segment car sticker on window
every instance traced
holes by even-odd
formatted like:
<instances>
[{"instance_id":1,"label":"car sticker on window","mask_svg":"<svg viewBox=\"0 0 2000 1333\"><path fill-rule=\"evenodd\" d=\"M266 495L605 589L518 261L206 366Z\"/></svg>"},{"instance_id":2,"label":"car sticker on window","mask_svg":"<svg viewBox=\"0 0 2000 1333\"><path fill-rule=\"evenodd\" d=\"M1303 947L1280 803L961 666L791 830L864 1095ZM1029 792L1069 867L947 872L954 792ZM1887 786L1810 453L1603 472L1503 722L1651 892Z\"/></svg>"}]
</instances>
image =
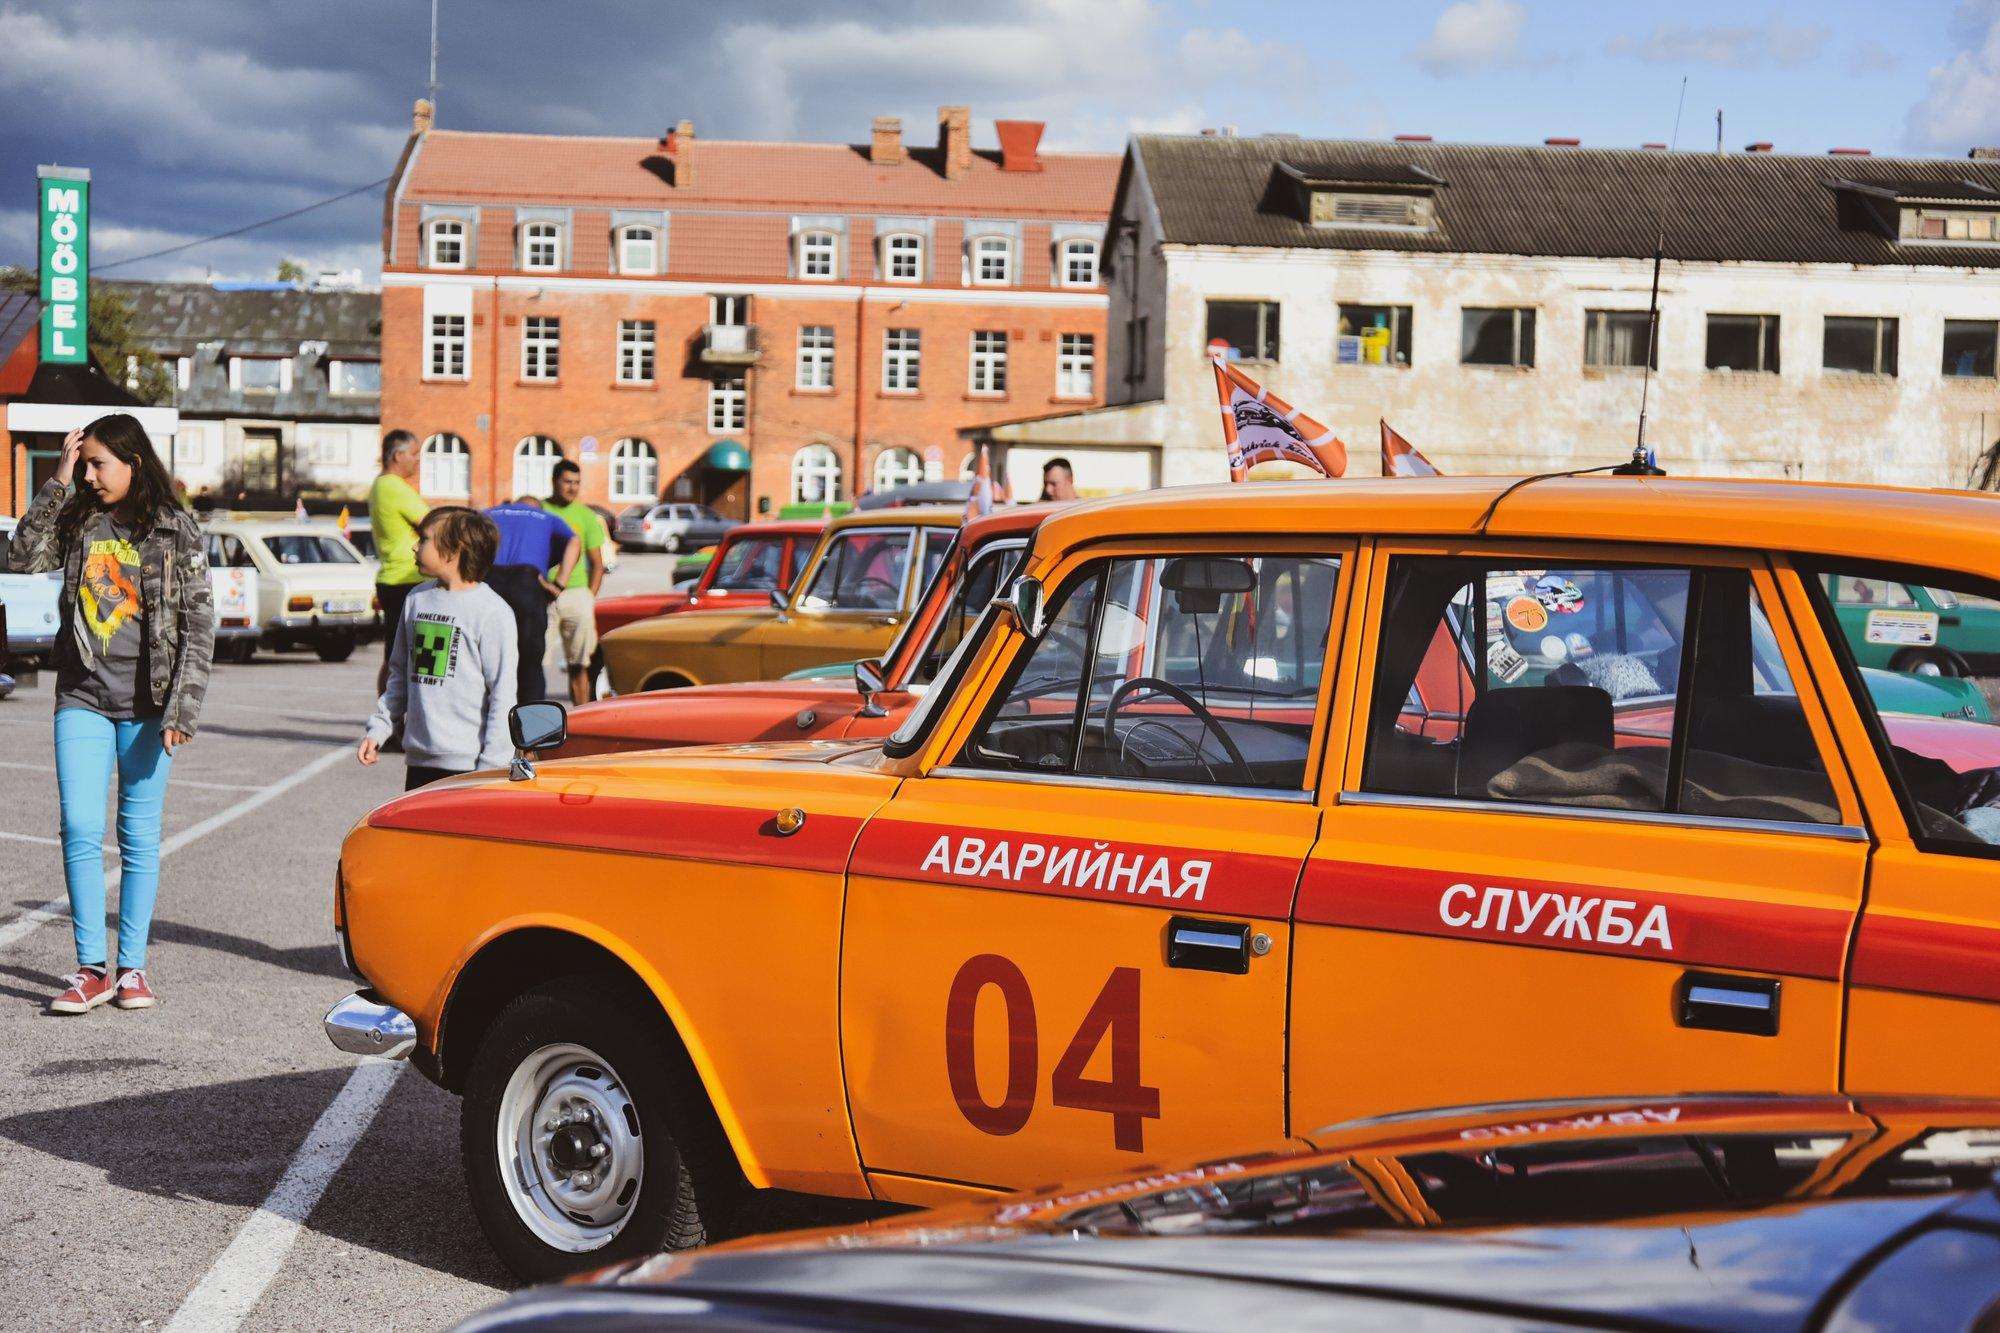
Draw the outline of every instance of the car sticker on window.
<instances>
[{"instance_id":1,"label":"car sticker on window","mask_svg":"<svg viewBox=\"0 0 2000 1333\"><path fill-rule=\"evenodd\" d=\"M1935 613L1903 610L1875 609L1868 612L1864 636L1868 643L1908 646L1931 646L1937 643L1940 617Z\"/></svg>"},{"instance_id":2,"label":"car sticker on window","mask_svg":"<svg viewBox=\"0 0 2000 1333\"><path fill-rule=\"evenodd\" d=\"M1559 614L1573 614L1579 612L1584 604L1584 594L1575 582L1559 575L1549 575L1539 579L1534 594L1548 611Z\"/></svg>"},{"instance_id":3,"label":"car sticker on window","mask_svg":"<svg viewBox=\"0 0 2000 1333\"><path fill-rule=\"evenodd\" d=\"M1487 667L1494 677L1507 684L1511 684L1522 676L1528 669L1527 659L1512 648L1503 637L1497 635L1487 640Z\"/></svg>"},{"instance_id":4,"label":"car sticker on window","mask_svg":"<svg viewBox=\"0 0 2000 1333\"><path fill-rule=\"evenodd\" d=\"M1531 596L1523 595L1514 598L1506 605L1505 616L1508 623L1523 633L1537 633L1546 628L1549 622L1549 612L1542 602Z\"/></svg>"}]
</instances>

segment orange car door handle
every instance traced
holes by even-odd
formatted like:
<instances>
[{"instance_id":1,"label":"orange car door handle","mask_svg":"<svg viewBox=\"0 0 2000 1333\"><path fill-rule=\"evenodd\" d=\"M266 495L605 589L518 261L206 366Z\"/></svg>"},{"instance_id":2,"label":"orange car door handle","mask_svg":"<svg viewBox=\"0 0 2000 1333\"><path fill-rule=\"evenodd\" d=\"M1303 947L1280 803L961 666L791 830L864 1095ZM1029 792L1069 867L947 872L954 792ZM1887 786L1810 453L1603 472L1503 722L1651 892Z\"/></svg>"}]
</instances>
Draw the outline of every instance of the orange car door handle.
<instances>
[{"instance_id":1,"label":"orange car door handle","mask_svg":"<svg viewBox=\"0 0 2000 1333\"><path fill-rule=\"evenodd\" d=\"M1167 961L1169 967L1247 975L1252 950L1251 929L1248 923L1175 916L1167 924Z\"/></svg>"},{"instance_id":2,"label":"orange car door handle","mask_svg":"<svg viewBox=\"0 0 2000 1333\"><path fill-rule=\"evenodd\" d=\"M1752 1035L1773 1036L1778 1034L1781 984L1777 979L1688 971L1683 974L1676 991L1676 1020L1679 1026Z\"/></svg>"}]
</instances>

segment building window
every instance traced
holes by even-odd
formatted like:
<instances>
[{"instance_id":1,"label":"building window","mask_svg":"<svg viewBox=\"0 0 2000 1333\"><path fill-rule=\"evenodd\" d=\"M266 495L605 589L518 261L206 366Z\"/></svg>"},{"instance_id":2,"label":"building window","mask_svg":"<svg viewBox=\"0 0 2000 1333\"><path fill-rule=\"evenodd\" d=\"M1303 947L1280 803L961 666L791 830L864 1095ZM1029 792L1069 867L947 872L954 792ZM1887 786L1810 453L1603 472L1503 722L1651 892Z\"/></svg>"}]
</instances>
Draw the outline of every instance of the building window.
<instances>
[{"instance_id":1,"label":"building window","mask_svg":"<svg viewBox=\"0 0 2000 1333\"><path fill-rule=\"evenodd\" d=\"M464 222L456 219L438 219L429 224L427 237L428 249L427 265L436 268L464 268L466 264L466 227Z\"/></svg>"},{"instance_id":2,"label":"building window","mask_svg":"<svg viewBox=\"0 0 2000 1333\"><path fill-rule=\"evenodd\" d=\"M1335 357L1338 363L1407 366L1410 362L1410 346L1413 317L1411 307L1341 304L1338 308L1338 334Z\"/></svg>"},{"instance_id":3,"label":"building window","mask_svg":"<svg viewBox=\"0 0 2000 1333\"><path fill-rule=\"evenodd\" d=\"M797 355L796 384L799 389L824 390L834 387L834 332L831 326L814 325L800 327Z\"/></svg>"},{"instance_id":4,"label":"building window","mask_svg":"<svg viewBox=\"0 0 2000 1333\"><path fill-rule=\"evenodd\" d=\"M466 498L471 494L471 455L466 442L455 434L441 433L430 436L421 446L419 486L424 495L434 498Z\"/></svg>"},{"instance_id":5,"label":"building window","mask_svg":"<svg viewBox=\"0 0 2000 1333\"><path fill-rule=\"evenodd\" d=\"M1464 364L1532 368L1535 363L1535 311L1531 309L1509 308L1467 308L1462 312L1461 359Z\"/></svg>"},{"instance_id":6,"label":"building window","mask_svg":"<svg viewBox=\"0 0 2000 1333\"><path fill-rule=\"evenodd\" d=\"M1994 378L1996 371L1996 322L1977 320L1945 320L1944 327L1942 374L1949 378Z\"/></svg>"},{"instance_id":7,"label":"building window","mask_svg":"<svg viewBox=\"0 0 2000 1333\"><path fill-rule=\"evenodd\" d=\"M658 270L659 251L658 230L650 226L632 225L619 230L617 247L618 271L622 274L655 274Z\"/></svg>"},{"instance_id":8,"label":"building window","mask_svg":"<svg viewBox=\"0 0 2000 1333\"><path fill-rule=\"evenodd\" d=\"M653 382L655 374L655 351L656 345L655 322L651 320L621 320L619 324L618 347L618 379L621 383L648 384Z\"/></svg>"},{"instance_id":9,"label":"building window","mask_svg":"<svg viewBox=\"0 0 2000 1333\"><path fill-rule=\"evenodd\" d=\"M746 295L734 294L712 294L710 298L711 306L710 324L729 327L745 326L748 322L749 299Z\"/></svg>"},{"instance_id":10,"label":"building window","mask_svg":"<svg viewBox=\"0 0 2000 1333\"><path fill-rule=\"evenodd\" d=\"M1433 226L1433 211L1429 198L1414 195L1345 193L1331 190L1312 190L1308 220L1313 226L1342 228L1429 229Z\"/></svg>"},{"instance_id":11,"label":"building window","mask_svg":"<svg viewBox=\"0 0 2000 1333\"><path fill-rule=\"evenodd\" d=\"M467 351L467 317L463 315L434 315L430 316L427 341L426 378L439 379L466 379Z\"/></svg>"},{"instance_id":12,"label":"building window","mask_svg":"<svg viewBox=\"0 0 2000 1333\"><path fill-rule=\"evenodd\" d=\"M1897 349L1898 321L1894 318L1828 316L1824 321L1823 368L1830 371L1891 376L1897 375Z\"/></svg>"},{"instance_id":13,"label":"building window","mask_svg":"<svg viewBox=\"0 0 2000 1333\"><path fill-rule=\"evenodd\" d=\"M1989 210L1958 210L1924 207L1920 208L1904 208L1901 212L1901 237L1906 240L1915 239L1937 241L1986 243L2000 238L2000 217Z\"/></svg>"},{"instance_id":14,"label":"building window","mask_svg":"<svg viewBox=\"0 0 2000 1333\"><path fill-rule=\"evenodd\" d=\"M1707 369L1734 372L1779 373L1779 317L1772 315L1711 314L1707 319L1707 340L1706 363Z\"/></svg>"},{"instance_id":15,"label":"building window","mask_svg":"<svg viewBox=\"0 0 2000 1333\"><path fill-rule=\"evenodd\" d=\"M533 316L523 319L523 346L522 379L532 381L555 381L559 376L560 321L558 317Z\"/></svg>"},{"instance_id":16,"label":"building window","mask_svg":"<svg viewBox=\"0 0 2000 1333\"><path fill-rule=\"evenodd\" d=\"M801 277L818 280L831 280L837 276L837 236L829 231L810 231L802 234L799 241L799 273Z\"/></svg>"},{"instance_id":17,"label":"building window","mask_svg":"<svg viewBox=\"0 0 2000 1333\"><path fill-rule=\"evenodd\" d=\"M176 358L176 379L177 387L182 391L186 391L191 387L192 365L192 358L184 356ZM377 380L379 389L379 367L378 369Z\"/></svg>"},{"instance_id":18,"label":"building window","mask_svg":"<svg viewBox=\"0 0 2000 1333\"><path fill-rule=\"evenodd\" d=\"M708 393L708 427L711 434L745 430L746 410L745 377L739 374L720 378L711 381Z\"/></svg>"},{"instance_id":19,"label":"building window","mask_svg":"<svg viewBox=\"0 0 2000 1333\"><path fill-rule=\"evenodd\" d=\"M1228 360L1275 361L1279 359L1279 306L1277 302L1254 301L1208 301L1207 306L1207 345L1212 350L1222 350Z\"/></svg>"},{"instance_id":20,"label":"building window","mask_svg":"<svg viewBox=\"0 0 2000 1333\"><path fill-rule=\"evenodd\" d=\"M247 393L275 393L290 389L290 360L285 358L263 357L239 357L230 360L231 389Z\"/></svg>"},{"instance_id":21,"label":"building window","mask_svg":"<svg viewBox=\"0 0 2000 1333\"><path fill-rule=\"evenodd\" d=\"M913 484L923 481L926 475L923 462L915 451L901 448L886 449L876 457L874 468L874 490L885 491L899 486Z\"/></svg>"},{"instance_id":22,"label":"building window","mask_svg":"<svg viewBox=\"0 0 2000 1333\"><path fill-rule=\"evenodd\" d=\"M920 388L921 335L919 329L891 329L886 330L885 336L883 389L888 392L917 392Z\"/></svg>"},{"instance_id":23,"label":"building window","mask_svg":"<svg viewBox=\"0 0 2000 1333\"><path fill-rule=\"evenodd\" d=\"M1090 240L1071 240L1062 243L1060 259L1060 270L1064 285L1074 287L1096 286L1098 279L1098 244Z\"/></svg>"},{"instance_id":24,"label":"building window","mask_svg":"<svg viewBox=\"0 0 2000 1333\"><path fill-rule=\"evenodd\" d=\"M522 439L517 445L514 456L511 494L545 496L552 494L553 467L562 457L560 448L554 440L544 436L530 436Z\"/></svg>"},{"instance_id":25,"label":"building window","mask_svg":"<svg viewBox=\"0 0 2000 1333\"><path fill-rule=\"evenodd\" d=\"M649 502L658 494L658 456L654 447L645 440L628 438L617 441L611 453L610 476L610 496L612 500L624 502Z\"/></svg>"},{"instance_id":26,"label":"building window","mask_svg":"<svg viewBox=\"0 0 2000 1333\"><path fill-rule=\"evenodd\" d=\"M1094 394L1095 338L1090 334L1060 334L1057 374L1057 396L1069 398L1088 398Z\"/></svg>"},{"instance_id":27,"label":"building window","mask_svg":"<svg viewBox=\"0 0 2000 1333\"><path fill-rule=\"evenodd\" d=\"M888 281L907 282L921 281L923 274L923 237L912 233L900 233L888 236L883 240L884 276Z\"/></svg>"},{"instance_id":28,"label":"building window","mask_svg":"<svg viewBox=\"0 0 2000 1333\"><path fill-rule=\"evenodd\" d=\"M1008 285L1012 280L1011 266L1012 244L1007 237L987 236L974 240L972 254L972 273L974 282L980 285Z\"/></svg>"},{"instance_id":29,"label":"building window","mask_svg":"<svg viewBox=\"0 0 2000 1333\"><path fill-rule=\"evenodd\" d=\"M381 367L379 361L332 360L329 364L329 389L333 395L379 395L381 388Z\"/></svg>"},{"instance_id":30,"label":"building window","mask_svg":"<svg viewBox=\"0 0 2000 1333\"><path fill-rule=\"evenodd\" d=\"M975 331L971 336L970 390L975 393L1004 393L1007 386L1007 333L1003 331Z\"/></svg>"},{"instance_id":31,"label":"building window","mask_svg":"<svg viewBox=\"0 0 2000 1333\"><path fill-rule=\"evenodd\" d=\"M801 449L795 454L791 468L791 501L798 504L833 503L839 499L841 470L837 455L831 447L823 444L814 444Z\"/></svg>"},{"instance_id":32,"label":"building window","mask_svg":"<svg viewBox=\"0 0 2000 1333\"><path fill-rule=\"evenodd\" d=\"M1651 360L1653 368L1657 369L1657 347L1650 348L1650 315L1645 311L1586 310L1585 365L1590 368L1641 367Z\"/></svg>"},{"instance_id":33,"label":"building window","mask_svg":"<svg viewBox=\"0 0 2000 1333\"><path fill-rule=\"evenodd\" d=\"M560 268L560 226L552 222L533 222L523 227L523 252L522 267L527 270L554 271Z\"/></svg>"}]
</instances>

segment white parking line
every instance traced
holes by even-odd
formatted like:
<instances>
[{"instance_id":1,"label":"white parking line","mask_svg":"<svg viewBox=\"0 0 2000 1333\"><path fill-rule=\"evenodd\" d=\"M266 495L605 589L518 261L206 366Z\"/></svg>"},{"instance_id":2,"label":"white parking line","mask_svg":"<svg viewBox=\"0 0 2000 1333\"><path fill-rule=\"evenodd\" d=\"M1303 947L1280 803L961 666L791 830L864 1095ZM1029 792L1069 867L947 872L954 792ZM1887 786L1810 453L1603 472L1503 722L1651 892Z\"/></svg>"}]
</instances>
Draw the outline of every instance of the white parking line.
<instances>
[{"instance_id":1,"label":"white parking line","mask_svg":"<svg viewBox=\"0 0 2000 1333\"><path fill-rule=\"evenodd\" d=\"M213 790L252 791L263 790L260 784L210 782L176 777L171 780L173 786ZM53 774L57 772L55 765L11 761L0 761L0 769L11 769Z\"/></svg>"},{"instance_id":2,"label":"white parking line","mask_svg":"<svg viewBox=\"0 0 2000 1333\"><path fill-rule=\"evenodd\" d=\"M264 1202L245 1220L223 1252L180 1306L166 1328L166 1333L230 1333L249 1316L280 1269L304 1223L350 1152L365 1132L403 1068L403 1062L364 1056L331 1104L327 1107Z\"/></svg>"},{"instance_id":3,"label":"white parking line","mask_svg":"<svg viewBox=\"0 0 2000 1333\"><path fill-rule=\"evenodd\" d=\"M27 842L48 845L60 845L60 839L46 836L18 833L0 830L0 839Z\"/></svg>"},{"instance_id":4,"label":"white parking line","mask_svg":"<svg viewBox=\"0 0 2000 1333\"><path fill-rule=\"evenodd\" d=\"M253 811L346 758L352 753L348 746L340 745L274 783L235 803L163 841L159 854L164 857ZM41 925L62 915L67 909L67 897L53 899L0 927L0 950L10 947ZM107 872L108 888L116 886L118 871Z\"/></svg>"}]
</instances>

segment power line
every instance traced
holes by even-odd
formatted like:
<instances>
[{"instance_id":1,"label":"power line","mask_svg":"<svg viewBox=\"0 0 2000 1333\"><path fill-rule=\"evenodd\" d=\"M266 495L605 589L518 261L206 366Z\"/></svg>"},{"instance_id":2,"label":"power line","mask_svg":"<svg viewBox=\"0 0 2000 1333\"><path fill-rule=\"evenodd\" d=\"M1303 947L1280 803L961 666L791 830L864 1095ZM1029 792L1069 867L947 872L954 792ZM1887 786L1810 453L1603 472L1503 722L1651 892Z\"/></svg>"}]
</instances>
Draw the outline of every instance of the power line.
<instances>
[{"instance_id":1,"label":"power line","mask_svg":"<svg viewBox=\"0 0 2000 1333\"><path fill-rule=\"evenodd\" d=\"M92 272L96 273L173 254L213 242L237 236L296 217L387 184L390 178L385 177L279 215L258 221L227 231L149 253L92 266Z\"/></svg>"}]
</instances>

